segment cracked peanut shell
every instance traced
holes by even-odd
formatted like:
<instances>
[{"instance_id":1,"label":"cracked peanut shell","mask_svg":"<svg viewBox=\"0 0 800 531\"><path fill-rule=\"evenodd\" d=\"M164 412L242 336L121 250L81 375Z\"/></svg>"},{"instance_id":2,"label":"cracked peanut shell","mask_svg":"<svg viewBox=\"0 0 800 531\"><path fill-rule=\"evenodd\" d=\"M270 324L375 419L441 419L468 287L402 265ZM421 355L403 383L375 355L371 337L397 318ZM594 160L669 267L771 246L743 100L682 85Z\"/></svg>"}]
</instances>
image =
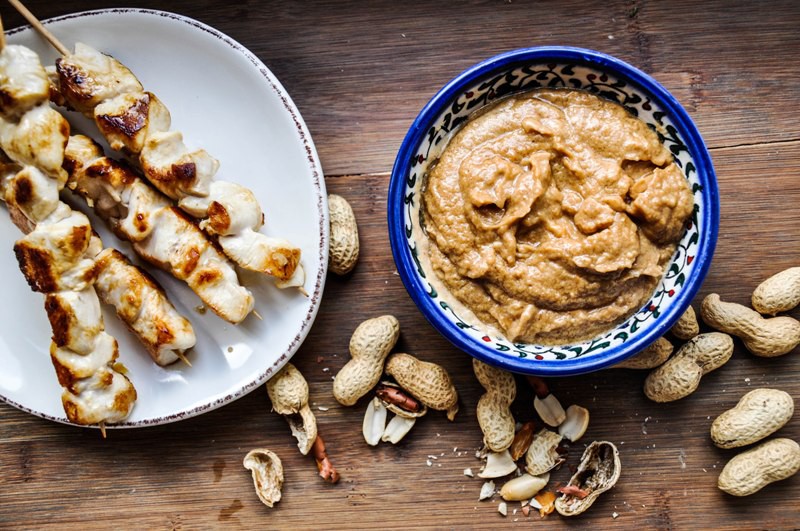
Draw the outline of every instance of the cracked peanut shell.
<instances>
[{"instance_id":1,"label":"cracked peanut shell","mask_svg":"<svg viewBox=\"0 0 800 531\"><path fill-rule=\"evenodd\" d=\"M438 364L422 361L406 353L395 353L388 358L385 368L386 373L394 378L401 387L425 405L433 409L446 411L448 419L452 421L458 410L458 394L447 371Z\"/></svg>"},{"instance_id":2,"label":"cracked peanut shell","mask_svg":"<svg viewBox=\"0 0 800 531\"><path fill-rule=\"evenodd\" d=\"M278 456L269 449L260 448L254 449L247 453L243 461L243 466L247 469L251 471L256 493L261 501L270 508L281 499L281 491L284 479L282 463Z\"/></svg>"},{"instance_id":3,"label":"cracked peanut shell","mask_svg":"<svg viewBox=\"0 0 800 531\"><path fill-rule=\"evenodd\" d=\"M563 438L560 434L544 428L536 433L526 453L526 469L529 474L536 476L546 473L555 468L564 462L565 458L559 453L558 448Z\"/></svg>"},{"instance_id":4,"label":"cracked peanut shell","mask_svg":"<svg viewBox=\"0 0 800 531\"><path fill-rule=\"evenodd\" d=\"M575 487L587 495L582 498L575 494L565 494L555 500L555 507L559 514L566 516L574 516L582 513L588 509L601 494L611 489L616 483L619 478L621 470L621 463L618 450L613 443L606 441L595 441L586 448L576 471L569 481L567 487Z\"/></svg>"}]
</instances>

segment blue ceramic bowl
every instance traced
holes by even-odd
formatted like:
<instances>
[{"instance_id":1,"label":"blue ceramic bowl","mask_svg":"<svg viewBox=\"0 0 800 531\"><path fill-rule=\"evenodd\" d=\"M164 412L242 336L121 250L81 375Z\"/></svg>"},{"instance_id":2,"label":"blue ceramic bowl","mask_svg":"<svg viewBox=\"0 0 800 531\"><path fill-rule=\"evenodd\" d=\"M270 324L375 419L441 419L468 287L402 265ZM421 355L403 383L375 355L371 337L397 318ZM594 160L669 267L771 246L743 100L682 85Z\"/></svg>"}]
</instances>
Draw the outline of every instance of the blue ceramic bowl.
<instances>
[{"instance_id":1,"label":"blue ceramic bowl","mask_svg":"<svg viewBox=\"0 0 800 531\"><path fill-rule=\"evenodd\" d=\"M710 156L698 131L686 112L671 94L651 77L616 58L590 50L566 47L538 47L512 51L489 59L466 70L443 87L421 111L404 139L392 171L388 200L388 223L391 246L399 274L413 300L430 323L459 349L487 363L514 372L547 376L564 376L597 370L619 362L635 354L668 331L692 301L710 266L718 233L719 215L718 189ZM417 239L426 237L419 226L421 184L429 163L437 159L452 131L462 125L472 113L506 95L542 87L583 89L621 104L651 126L670 150L689 181L694 195L694 213L662 280L648 302L632 316L614 328L588 340L557 346L517 343L485 333L486 327L455 313L452 294L434 288L430 280L436 275L420 257Z\"/></svg>"}]
</instances>

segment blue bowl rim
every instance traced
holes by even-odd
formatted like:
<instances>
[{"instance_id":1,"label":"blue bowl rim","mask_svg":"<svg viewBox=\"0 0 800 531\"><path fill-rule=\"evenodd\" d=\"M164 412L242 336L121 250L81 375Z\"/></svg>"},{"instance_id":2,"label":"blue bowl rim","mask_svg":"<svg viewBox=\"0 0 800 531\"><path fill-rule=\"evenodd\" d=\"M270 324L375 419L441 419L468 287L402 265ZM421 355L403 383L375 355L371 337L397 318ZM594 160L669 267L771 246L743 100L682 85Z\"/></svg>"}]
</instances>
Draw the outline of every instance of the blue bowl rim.
<instances>
[{"instance_id":1,"label":"blue bowl rim","mask_svg":"<svg viewBox=\"0 0 800 531\"><path fill-rule=\"evenodd\" d=\"M392 170L388 195L387 216L390 244L398 272L409 295L433 327L457 348L486 363L513 372L543 376L566 376L595 371L622 361L640 351L668 331L692 302L706 275L712 261L718 235L719 217L719 196L715 173L709 153L694 123L676 99L654 79L626 62L606 54L592 50L565 46L545 46L518 49L497 55L472 66L455 77L436 93L420 112L403 140ZM480 80L517 65L565 61L602 69L637 86L652 96L655 103L665 110L683 138L692 157L707 205L702 220L695 273L688 278L684 287L654 325L631 341L592 355L561 360L537 360L504 355L485 345L475 342L460 332L441 314L417 275L405 242L403 196L412 154L416 153L424 136L442 110L453 98Z\"/></svg>"}]
</instances>

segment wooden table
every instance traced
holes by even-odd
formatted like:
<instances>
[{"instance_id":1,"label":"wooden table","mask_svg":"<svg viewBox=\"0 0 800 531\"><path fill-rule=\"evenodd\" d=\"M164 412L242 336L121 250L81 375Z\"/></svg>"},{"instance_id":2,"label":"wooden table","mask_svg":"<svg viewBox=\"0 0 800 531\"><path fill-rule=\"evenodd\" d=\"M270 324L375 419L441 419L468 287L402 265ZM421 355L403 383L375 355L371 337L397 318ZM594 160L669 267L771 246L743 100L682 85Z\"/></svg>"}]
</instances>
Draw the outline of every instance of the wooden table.
<instances>
[{"instance_id":1,"label":"wooden table","mask_svg":"<svg viewBox=\"0 0 800 531\"><path fill-rule=\"evenodd\" d=\"M385 210L390 168L405 131L423 104L450 78L479 60L512 48L548 44L577 45L611 53L655 76L687 108L711 149L721 190L722 223L715 260L699 298L712 291L742 304L762 278L800 262L800 135L800 3L793 1L648 2L633 0L523 2L518 0L461 2L225 2L177 0L165 7L216 27L248 47L268 65L292 95L312 133L324 167L328 190L349 198L359 219L362 253L357 269L346 278L329 277L317 322L294 360L310 383L319 425L342 479L337 486L320 481L313 460L300 456L284 420L272 412L263 388L216 411L172 425L111 432L105 441L95 431L50 423L0 403L0 528L80 527L85 528L412 528L566 527L589 525L603 529L787 529L800 527L800 474L741 500L716 489L717 473L736 452L714 448L707 432L712 419L756 386L781 388L800 400L800 352L769 360L751 356L737 339L735 355L727 365L704 378L699 390L689 398L663 406L648 401L641 392L645 373L615 370L552 381L550 385L563 404L583 404L593 416L584 440L572 447L569 463L576 463L585 442L604 438L619 445L624 470L617 486L580 518L524 516L513 502L505 519L497 513L497 500L478 502L481 480L464 477L463 469L481 467L474 454L482 442L474 408L481 391L471 372L471 358L451 347L418 313L397 276L388 243ZM390 312L400 319L402 334L397 348L447 367L461 395L461 412L452 424L440 414L428 414L401 444L368 447L360 434L365 401L344 409L331 396L331 378L347 360L349 335L363 319ZM253 447L269 447L282 457L286 472L283 500L271 511L256 500L249 473L240 466L244 454ZM29 7L42 18L113 5L93 0L29 0ZM513 410L519 419L532 416L530 392L523 386ZM22 25L21 19L5 2L0 8L6 28ZM800 441L800 419L796 418L778 433ZM163 1L124 1L125 7L165 8ZM566 466L553 475L553 482L565 482L570 473Z\"/></svg>"}]
</instances>

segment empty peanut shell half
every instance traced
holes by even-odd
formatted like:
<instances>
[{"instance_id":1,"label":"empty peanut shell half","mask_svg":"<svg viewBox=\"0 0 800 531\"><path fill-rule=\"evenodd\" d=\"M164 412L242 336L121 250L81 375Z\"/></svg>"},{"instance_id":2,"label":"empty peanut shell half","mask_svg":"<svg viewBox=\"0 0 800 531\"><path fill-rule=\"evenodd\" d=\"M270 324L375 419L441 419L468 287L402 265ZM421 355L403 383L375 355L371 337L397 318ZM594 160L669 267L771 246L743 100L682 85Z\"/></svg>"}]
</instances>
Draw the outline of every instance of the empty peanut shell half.
<instances>
[{"instance_id":1,"label":"empty peanut shell half","mask_svg":"<svg viewBox=\"0 0 800 531\"><path fill-rule=\"evenodd\" d=\"M309 389L308 384L301 372L291 363L286 363L283 368L273 376L270 379L266 384L266 388L272 403L273 410L277 413L283 415L297 414L303 406L308 403L309 395Z\"/></svg>"},{"instance_id":2,"label":"empty peanut shell half","mask_svg":"<svg viewBox=\"0 0 800 531\"><path fill-rule=\"evenodd\" d=\"M256 493L261 501L270 508L281 499L281 490L284 480L282 463L278 456L273 452L267 449L260 448L249 451L243 461L243 466L251 471Z\"/></svg>"},{"instance_id":3,"label":"empty peanut shell half","mask_svg":"<svg viewBox=\"0 0 800 531\"><path fill-rule=\"evenodd\" d=\"M308 404L309 390L307 382L299 370L292 363L288 363L267 382L266 386L274 411L284 416L290 427L293 436L297 439L300 452L304 455L308 454L317 436L317 427L315 417Z\"/></svg>"},{"instance_id":4,"label":"empty peanut shell half","mask_svg":"<svg viewBox=\"0 0 800 531\"><path fill-rule=\"evenodd\" d=\"M543 429L536 433L526 454L526 469L529 474L536 476L548 472L564 462L565 458L559 453L558 449L562 439L562 435L546 429Z\"/></svg>"},{"instance_id":5,"label":"empty peanut shell half","mask_svg":"<svg viewBox=\"0 0 800 531\"><path fill-rule=\"evenodd\" d=\"M613 487L618 480L621 470L621 464L618 451L613 443L605 441L595 441L588 446L584 452L577 470L566 486L558 490L564 494L556 500L555 507L559 514L566 516L572 516L580 514L589 508L600 495Z\"/></svg>"},{"instance_id":6,"label":"empty peanut shell half","mask_svg":"<svg viewBox=\"0 0 800 531\"><path fill-rule=\"evenodd\" d=\"M297 445L300 451L304 455L308 455L317 436L317 427L315 415L306 403L297 414L289 415L283 415L289 426L292 434L297 441Z\"/></svg>"}]
</instances>

